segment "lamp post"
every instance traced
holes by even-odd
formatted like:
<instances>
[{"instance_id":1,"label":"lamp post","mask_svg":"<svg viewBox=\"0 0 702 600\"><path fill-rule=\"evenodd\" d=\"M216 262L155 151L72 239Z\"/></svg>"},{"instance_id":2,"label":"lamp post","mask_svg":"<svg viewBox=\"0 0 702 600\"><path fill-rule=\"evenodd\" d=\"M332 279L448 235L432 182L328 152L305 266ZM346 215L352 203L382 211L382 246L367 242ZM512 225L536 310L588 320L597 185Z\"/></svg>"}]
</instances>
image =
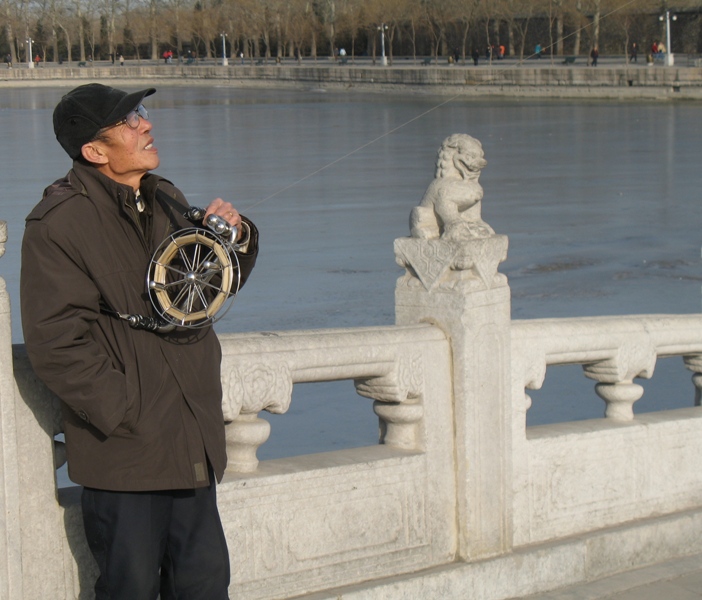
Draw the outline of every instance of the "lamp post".
<instances>
[{"instance_id":1,"label":"lamp post","mask_svg":"<svg viewBox=\"0 0 702 600\"><path fill-rule=\"evenodd\" d=\"M30 36L26 41L28 45L27 61L28 67L30 69L34 68L34 64L32 54L32 45L33 41Z\"/></svg>"},{"instance_id":2,"label":"lamp post","mask_svg":"<svg viewBox=\"0 0 702 600\"><path fill-rule=\"evenodd\" d=\"M223 66L228 66L228 59L226 55L226 45L225 43L226 35L225 33L221 33L222 41L222 52L223 56L222 63Z\"/></svg>"},{"instance_id":3,"label":"lamp post","mask_svg":"<svg viewBox=\"0 0 702 600\"><path fill-rule=\"evenodd\" d=\"M676 21L677 19L677 15L671 15L670 10L666 9L664 17L663 15L659 16L660 22L665 20L666 30L666 54L664 60L665 66L673 66L674 62L674 56L671 51L672 50L671 45L670 22L671 20Z\"/></svg>"},{"instance_id":4,"label":"lamp post","mask_svg":"<svg viewBox=\"0 0 702 600\"><path fill-rule=\"evenodd\" d=\"M385 32L389 27L383 23L381 26L378 26L378 29L381 33L381 66L387 66L387 59L385 55L385 42L384 44L385 36Z\"/></svg>"}]
</instances>

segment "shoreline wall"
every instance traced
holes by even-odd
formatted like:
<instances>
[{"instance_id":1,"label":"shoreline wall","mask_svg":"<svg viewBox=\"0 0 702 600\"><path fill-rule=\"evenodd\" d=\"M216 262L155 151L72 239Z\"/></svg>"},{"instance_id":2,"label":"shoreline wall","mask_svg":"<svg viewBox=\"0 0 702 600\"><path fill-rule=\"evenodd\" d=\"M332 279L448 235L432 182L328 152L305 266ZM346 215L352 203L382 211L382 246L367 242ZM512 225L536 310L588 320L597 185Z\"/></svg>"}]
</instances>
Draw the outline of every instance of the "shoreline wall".
<instances>
[{"instance_id":1,"label":"shoreline wall","mask_svg":"<svg viewBox=\"0 0 702 600\"><path fill-rule=\"evenodd\" d=\"M425 93L506 96L672 99L702 99L702 67L619 66L605 66L593 68L567 66L558 63L535 67L529 66L415 66L387 67L328 64L307 65L283 64L242 65L238 64L227 66L210 64L198 65L95 66L83 67L46 66L33 69L19 68L0 70L0 87L63 85L73 86L85 81L140 81L161 82L168 85L228 85L246 87L288 87L305 89L322 87L336 89L370 91L407 91Z\"/></svg>"}]
</instances>

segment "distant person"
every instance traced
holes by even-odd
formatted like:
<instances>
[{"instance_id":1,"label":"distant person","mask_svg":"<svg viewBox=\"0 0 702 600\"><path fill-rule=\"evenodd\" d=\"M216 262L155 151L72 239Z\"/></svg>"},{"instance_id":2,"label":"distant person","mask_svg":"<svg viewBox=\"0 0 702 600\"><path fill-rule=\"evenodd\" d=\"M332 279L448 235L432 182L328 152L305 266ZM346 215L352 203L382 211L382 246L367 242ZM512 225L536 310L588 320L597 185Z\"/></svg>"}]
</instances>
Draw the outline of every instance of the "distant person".
<instances>
[{"instance_id":1,"label":"distant person","mask_svg":"<svg viewBox=\"0 0 702 600\"><path fill-rule=\"evenodd\" d=\"M119 57L120 65L120 66L124 66L124 62L125 60L123 55L121 53Z\"/></svg>"},{"instance_id":2,"label":"distant person","mask_svg":"<svg viewBox=\"0 0 702 600\"><path fill-rule=\"evenodd\" d=\"M659 42L658 45L658 53L659 57L662 57L666 52L666 48L663 42Z\"/></svg>"},{"instance_id":3,"label":"distant person","mask_svg":"<svg viewBox=\"0 0 702 600\"><path fill-rule=\"evenodd\" d=\"M637 62L638 49L638 45L634 42L631 47L630 58L630 62Z\"/></svg>"},{"instance_id":4,"label":"distant person","mask_svg":"<svg viewBox=\"0 0 702 600\"><path fill-rule=\"evenodd\" d=\"M471 54L471 56L473 60L474 66L478 66L479 56L480 56L478 50L474 47Z\"/></svg>"},{"instance_id":5,"label":"distant person","mask_svg":"<svg viewBox=\"0 0 702 600\"><path fill-rule=\"evenodd\" d=\"M34 59L34 62L37 67L38 67L41 59L39 55L37 54Z\"/></svg>"},{"instance_id":6,"label":"distant person","mask_svg":"<svg viewBox=\"0 0 702 600\"><path fill-rule=\"evenodd\" d=\"M596 67L599 55L599 54L597 46L596 46L592 48L590 55L591 62L591 66Z\"/></svg>"},{"instance_id":7,"label":"distant person","mask_svg":"<svg viewBox=\"0 0 702 600\"><path fill-rule=\"evenodd\" d=\"M5 63L7 64L7 68L12 68L12 57L10 53L7 53L5 57Z\"/></svg>"},{"instance_id":8,"label":"distant person","mask_svg":"<svg viewBox=\"0 0 702 600\"><path fill-rule=\"evenodd\" d=\"M454 50L453 54L454 60L455 63L458 64L460 57L460 52L457 46Z\"/></svg>"},{"instance_id":9,"label":"distant person","mask_svg":"<svg viewBox=\"0 0 702 600\"><path fill-rule=\"evenodd\" d=\"M497 55L498 60L500 60L504 58L505 54L505 47L504 45L500 45L498 49L498 57Z\"/></svg>"},{"instance_id":10,"label":"distant person","mask_svg":"<svg viewBox=\"0 0 702 600\"><path fill-rule=\"evenodd\" d=\"M651 54L655 56L656 55L657 55L659 51L658 42L656 41L654 41L651 46Z\"/></svg>"},{"instance_id":11,"label":"distant person","mask_svg":"<svg viewBox=\"0 0 702 600\"><path fill-rule=\"evenodd\" d=\"M536 58L542 58L542 48L541 44L536 44L534 52Z\"/></svg>"}]
</instances>

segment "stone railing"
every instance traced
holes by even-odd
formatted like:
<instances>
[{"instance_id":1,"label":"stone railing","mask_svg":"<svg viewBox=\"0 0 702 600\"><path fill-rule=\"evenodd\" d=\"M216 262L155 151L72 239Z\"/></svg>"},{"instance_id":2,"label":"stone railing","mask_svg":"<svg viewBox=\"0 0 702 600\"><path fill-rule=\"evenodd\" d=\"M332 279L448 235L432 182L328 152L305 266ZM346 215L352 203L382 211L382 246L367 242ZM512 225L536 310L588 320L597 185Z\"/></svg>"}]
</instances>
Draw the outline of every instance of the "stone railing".
<instances>
[{"instance_id":1,"label":"stone railing","mask_svg":"<svg viewBox=\"0 0 702 600\"><path fill-rule=\"evenodd\" d=\"M512 328L513 355L523 356L524 388L539 389L543 383L547 365L582 364L585 376L596 381L595 392L606 402L605 417L617 421L631 421L634 417L633 405L644 393L643 387L633 382L634 378L651 378L658 357L682 356L687 369L694 373L695 405L699 406L702 381L702 322L698 316L647 315L649 316L557 319L543 319L528 321L514 321Z\"/></svg>"},{"instance_id":2,"label":"stone railing","mask_svg":"<svg viewBox=\"0 0 702 600\"><path fill-rule=\"evenodd\" d=\"M439 152L437 176L412 216L412 236L395 241L396 259L407 270L396 286L397 326L373 328L222 335L222 374L229 466L217 495L231 554L233 597L251 599L300 597L329 598L470 598L497 600L539 592L702 550L702 474L696 458L702 450L702 414L699 398L702 346L702 316L641 316L511 321L508 280L496 270L506 256L507 240L480 219L482 151L474 140L452 135ZM2 283L0 301L0 600L91 598L95 569L83 538L78 487L57 489L55 468L61 459L57 402L36 379L20 346L11 347L9 300ZM379 445L259 462L256 451L270 435L260 411L287 412L294 384L349 379L379 418ZM605 403L606 418L526 428L529 389L538 389L549 375L548 366L579 363ZM657 358L681 355L693 377L689 408L638 415L634 409L642 390L634 379L653 376ZM443 201L458 197L464 204L458 213Z\"/></svg>"},{"instance_id":3,"label":"stone railing","mask_svg":"<svg viewBox=\"0 0 702 600\"><path fill-rule=\"evenodd\" d=\"M699 507L702 496L702 479L692 457L702 450L702 409L698 408L702 349L702 315L643 315L639 316L533 320L512 322L512 379L514 407L514 539L515 545L526 545L604 528L658 514L671 514ZM548 372L548 365L581 364L585 376L595 381L595 393L605 401L605 418L525 428L526 412L532 402L524 390L540 388ZM679 356L693 375L688 408L635 415L634 404L643 394L644 388L633 379L653 377L657 358ZM601 574L621 571L623 559L600 549ZM651 540L645 537L646 542L639 541L644 554L651 552Z\"/></svg>"}]
</instances>

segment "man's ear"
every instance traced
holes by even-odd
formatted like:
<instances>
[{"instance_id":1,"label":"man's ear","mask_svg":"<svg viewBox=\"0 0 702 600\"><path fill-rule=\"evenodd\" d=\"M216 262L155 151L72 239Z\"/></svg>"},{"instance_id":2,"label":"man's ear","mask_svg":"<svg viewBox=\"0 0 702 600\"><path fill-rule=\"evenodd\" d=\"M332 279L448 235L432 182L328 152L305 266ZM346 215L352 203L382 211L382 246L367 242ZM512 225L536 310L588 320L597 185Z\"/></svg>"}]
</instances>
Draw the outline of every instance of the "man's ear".
<instances>
[{"instance_id":1,"label":"man's ear","mask_svg":"<svg viewBox=\"0 0 702 600\"><path fill-rule=\"evenodd\" d=\"M89 162L95 164L105 164L108 162L108 158L102 145L94 140L83 145L81 149L81 153L84 159Z\"/></svg>"}]
</instances>

